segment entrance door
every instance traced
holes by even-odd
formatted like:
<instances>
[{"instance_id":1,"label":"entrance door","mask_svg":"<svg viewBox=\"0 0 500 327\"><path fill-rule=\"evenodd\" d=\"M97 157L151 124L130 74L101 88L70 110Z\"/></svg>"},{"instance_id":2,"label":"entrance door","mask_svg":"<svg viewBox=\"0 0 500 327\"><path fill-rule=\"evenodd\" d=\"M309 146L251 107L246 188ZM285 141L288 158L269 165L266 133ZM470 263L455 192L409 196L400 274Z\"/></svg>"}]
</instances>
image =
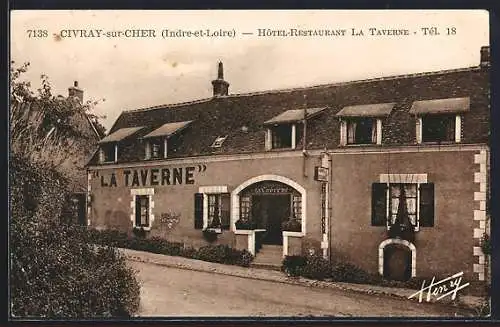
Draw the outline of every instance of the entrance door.
<instances>
[{"instance_id":1,"label":"entrance door","mask_svg":"<svg viewBox=\"0 0 500 327\"><path fill-rule=\"evenodd\" d=\"M252 197L252 215L256 221L260 222L261 226L266 229L266 234L263 240L263 244L269 244L282 245L282 222L286 221L290 215L291 198L289 194L284 195L260 195Z\"/></svg>"},{"instance_id":2,"label":"entrance door","mask_svg":"<svg viewBox=\"0 0 500 327\"><path fill-rule=\"evenodd\" d=\"M396 245L390 244L385 247L384 252L384 277L391 280L396 280L405 281L411 278L411 251L407 247L403 246Z\"/></svg>"}]
</instances>

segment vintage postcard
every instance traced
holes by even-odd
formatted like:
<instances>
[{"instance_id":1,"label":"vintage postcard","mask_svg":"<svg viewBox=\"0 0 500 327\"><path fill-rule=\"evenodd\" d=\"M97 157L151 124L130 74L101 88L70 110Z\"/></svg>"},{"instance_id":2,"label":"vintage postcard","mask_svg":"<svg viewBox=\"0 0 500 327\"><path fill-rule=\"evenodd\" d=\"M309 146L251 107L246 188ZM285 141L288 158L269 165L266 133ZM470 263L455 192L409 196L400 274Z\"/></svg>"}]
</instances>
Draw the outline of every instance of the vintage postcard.
<instances>
[{"instance_id":1,"label":"vintage postcard","mask_svg":"<svg viewBox=\"0 0 500 327\"><path fill-rule=\"evenodd\" d=\"M490 131L490 80L489 13L484 10L394 10L390 11L288 10L121 11L116 10L11 11L10 142L11 213L10 314L13 319L141 318L296 317L440 317L486 319L490 316Z\"/></svg>"}]
</instances>

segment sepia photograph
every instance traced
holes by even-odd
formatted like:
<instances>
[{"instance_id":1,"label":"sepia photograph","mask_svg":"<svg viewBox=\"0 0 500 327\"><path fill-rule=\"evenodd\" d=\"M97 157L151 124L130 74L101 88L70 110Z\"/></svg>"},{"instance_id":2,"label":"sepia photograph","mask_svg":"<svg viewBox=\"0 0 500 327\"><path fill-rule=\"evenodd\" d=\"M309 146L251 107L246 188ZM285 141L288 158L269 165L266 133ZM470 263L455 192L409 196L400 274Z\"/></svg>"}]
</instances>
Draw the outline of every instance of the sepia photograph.
<instances>
[{"instance_id":1,"label":"sepia photograph","mask_svg":"<svg viewBox=\"0 0 500 327\"><path fill-rule=\"evenodd\" d=\"M9 319L32 320L234 318L409 318L491 319L490 168L490 40L489 13L485 10L14 10L10 12L9 219Z\"/></svg>"}]
</instances>

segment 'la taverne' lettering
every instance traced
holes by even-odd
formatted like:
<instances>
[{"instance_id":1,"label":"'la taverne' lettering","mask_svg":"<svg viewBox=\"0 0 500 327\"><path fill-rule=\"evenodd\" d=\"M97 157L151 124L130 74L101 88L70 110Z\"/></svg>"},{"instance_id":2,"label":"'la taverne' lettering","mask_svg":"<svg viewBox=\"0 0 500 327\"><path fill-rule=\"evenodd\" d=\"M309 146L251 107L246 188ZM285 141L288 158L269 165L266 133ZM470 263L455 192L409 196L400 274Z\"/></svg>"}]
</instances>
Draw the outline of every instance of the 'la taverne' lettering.
<instances>
[{"instance_id":1,"label":"'la taverne' lettering","mask_svg":"<svg viewBox=\"0 0 500 327\"><path fill-rule=\"evenodd\" d=\"M124 177L123 185L126 186L138 187L147 186L165 186L169 185L194 184L194 175L195 167L189 166L190 167L172 168L155 168L141 169L125 170L123 171ZM108 185L102 175L101 180L101 186L116 186L116 181Z\"/></svg>"}]
</instances>

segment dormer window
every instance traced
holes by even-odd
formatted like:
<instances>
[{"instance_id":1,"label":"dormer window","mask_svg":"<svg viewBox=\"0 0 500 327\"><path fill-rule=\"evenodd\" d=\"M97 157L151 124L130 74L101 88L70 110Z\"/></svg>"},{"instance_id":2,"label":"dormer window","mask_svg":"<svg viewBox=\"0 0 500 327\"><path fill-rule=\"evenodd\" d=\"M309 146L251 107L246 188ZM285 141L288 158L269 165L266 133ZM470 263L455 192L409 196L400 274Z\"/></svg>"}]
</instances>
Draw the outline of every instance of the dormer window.
<instances>
[{"instance_id":1,"label":"dormer window","mask_svg":"<svg viewBox=\"0 0 500 327\"><path fill-rule=\"evenodd\" d=\"M320 114L326 107L321 108L309 108L305 110L301 109L293 110L288 110L273 118L265 122L264 125L268 125L265 142L266 150L277 149L295 149L302 138L303 130L304 115L306 112L306 119L312 118Z\"/></svg>"},{"instance_id":2,"label":"dormer window","mask_svg":"<svg viewBox=\"0 0 500 327\"><path fill-rule=\"evenodd\" d=\"M163 159L168 158L169 146L169 138L178 133L182 130L189 126L192 121L185 121L179 122L167 123L155 129L146 135L142 137L145 141L145 160L156 159Z\"/></svg>"},{"instance_id":3,"label":"dormer window","mask_svg":"<svg viewBox=\"0 0 500 327\"><path fill-rule=\"evenodd\" d=\"M110 162L116 162L117 152L117 144L110 143L112 144L105 144L101 146L101 160L99 160L103 163Z\"/></svg>"},{"instance_id":4,"label":"dormer window","mask_svg":"<svg viewBox=\"0 0 500 327\"><path fill-rule=\"evenodd\" d=\"M461 124L462 114L470 109L470 97L454 98L430 100L419 101L415 101L412 106L410 113L416 115L416 141L418 144L423 143L457 143L461 142Z\"/></svg>"},{"instance_id":5,"label":"dormer window","mask_svg":"<svg viewBox=\"0 0 500 327\"><path fill-rule=\"evenodd\" d=\"M100 163L118 162L119 141L120 142L131 136L144 127L129 127L127 128L122 128L117 130L103 138L97 143L100 145L99 158Z\"/></svg>"},{"instance_id":6,"label":"dormer window","mask_svg":"<svg viewBox=\"0 0 500 327\"><path fill-rule=\"evenodd\" d=\"M362 145L375 144L380 145L382 142L382 119L388 116L396 103L380 103L378 104L373 104L350 106L344 107L336 116L340 118L341 122L341 130L340 141L341 145L353 145L357 144Z\"/></svg>"},{"instance_id":7,"label":"dormer window","mask_svg":"<svg viewBox=\"0 0 500 327\"><path fill-rule=\"evenodd\" d=\"M217 137L213 143L212 143L211 147L214 148L221 148L224 141L226 140L227 136L226 134L225 136L221 136Z\"/></svg>"}]
</instances>

